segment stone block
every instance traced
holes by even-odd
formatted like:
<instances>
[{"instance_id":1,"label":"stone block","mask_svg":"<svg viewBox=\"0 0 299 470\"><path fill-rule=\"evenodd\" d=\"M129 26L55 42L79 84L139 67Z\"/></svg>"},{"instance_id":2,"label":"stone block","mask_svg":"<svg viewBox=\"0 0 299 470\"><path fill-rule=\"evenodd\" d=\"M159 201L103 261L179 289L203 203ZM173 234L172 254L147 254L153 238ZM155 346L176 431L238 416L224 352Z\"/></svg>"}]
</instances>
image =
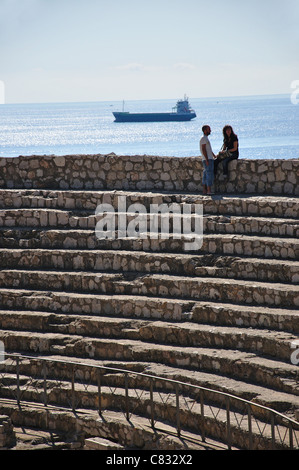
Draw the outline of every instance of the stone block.
<instances>
[{"instance_id":1,"label":"stone block","mask_svg":"<svg viewBox=\"0 0 299 470\"><path fill-rule=\"evenodd\" d=\"M91 438L85 439L84 449L87 450L101 450L105 451L114 450L118 451L120 450L124 450L124 447L119 444L113 442L103 438L99 437L93 437L95 438Z\"/></svg>"}]
</instances>

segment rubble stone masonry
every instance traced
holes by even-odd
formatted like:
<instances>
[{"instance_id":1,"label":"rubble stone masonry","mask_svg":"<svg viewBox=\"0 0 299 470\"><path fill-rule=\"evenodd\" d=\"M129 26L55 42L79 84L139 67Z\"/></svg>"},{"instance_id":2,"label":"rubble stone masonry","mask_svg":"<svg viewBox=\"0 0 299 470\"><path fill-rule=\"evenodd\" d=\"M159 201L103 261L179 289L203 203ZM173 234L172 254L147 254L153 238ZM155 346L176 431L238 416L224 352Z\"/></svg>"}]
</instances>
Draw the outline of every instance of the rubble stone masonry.
<instances>
[{"instance_id":1,"label":"rubble stone masonry","mask_svg":"<svg viewBox=\"0 0 299 470\"><path fill-rule=\"evenodd\" d=\"M45 188L54 189L101 190L105 189L177 191L195 192L202 190L202 161L200 157L183 157L135 156L118 156L114 154L107 155L79 155L57 156L22 156L15 158L0 158L0 188L19 188L32 189ZM215 190L222 193L284 195L299 196L299 158L290 160L266 160L256 159L250 160L240 159L229 164L229 177L225 178L222 174L220 163L219 174L215 181Z\"/></svg>"}]
</instances>

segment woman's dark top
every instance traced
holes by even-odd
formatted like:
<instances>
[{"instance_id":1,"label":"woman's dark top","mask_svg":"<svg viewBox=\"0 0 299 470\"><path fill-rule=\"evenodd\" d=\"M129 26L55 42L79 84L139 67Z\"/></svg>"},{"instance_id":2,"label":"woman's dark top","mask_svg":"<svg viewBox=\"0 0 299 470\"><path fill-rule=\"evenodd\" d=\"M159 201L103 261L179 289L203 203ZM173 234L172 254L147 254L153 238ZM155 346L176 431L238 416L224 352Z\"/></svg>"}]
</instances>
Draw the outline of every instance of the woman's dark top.
<instances>
[{"instance_id":1,"label":"woman's dark top","mask_svg":"<svg viewBox=\"0 0 299 470\"><path fill-rule=\"evenodd\" d=\"M237 135L233 134L235 135L231 135L229 139L225 139L224 142L224 147L228 148L226 149L230 151L234 147L234 143L237 141L238 143L238 139ZM237 157L239 156L239 150L237 149L236 151L232 152L231 151L232 156Z\"/></svg>"}]
</instances>

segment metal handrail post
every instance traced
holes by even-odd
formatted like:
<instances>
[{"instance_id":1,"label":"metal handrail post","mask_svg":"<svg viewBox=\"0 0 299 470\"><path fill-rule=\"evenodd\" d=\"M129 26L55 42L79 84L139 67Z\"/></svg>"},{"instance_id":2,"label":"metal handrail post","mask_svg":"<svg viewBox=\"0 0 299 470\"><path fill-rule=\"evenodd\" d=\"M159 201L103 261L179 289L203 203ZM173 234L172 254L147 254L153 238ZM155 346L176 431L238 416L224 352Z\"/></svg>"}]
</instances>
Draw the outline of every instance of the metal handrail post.
<instances>
[{"instance_id":1,"label":"metal handrail post","mask_svg":"<svg viewBox=\"0 0 299 470\"><path fill-rule=\"evenodd\" d=\"M72 411L75 412L75 371L73 363L72 365L72 385L71 383L72 387Z\"/></svg>"},{"instance_id":2,"label":"metal handrail post","mask_svg":"<svg viewBox=\"0 0 299 470\"><path fill-rule=\"evenodd\" d=\"M230 401L229 397L226 397L226 410L227 428L227 445L229 450L231 450L231 436L230 419Z\"/></svg>"},{"instance_id":3,"label":"metal handrail post","mask_svg":"<svg viewBox=\"0 0 299 470\"><path fill-rule=\"evenodd\" d=\"M154 430L154 409L153 392L153 379L154 378L150 377L150 399L151 417L151 426Z\"/></svg>"},{"instance_id":4,"label":"metal handrail post","mask_svg":"<svg viewBox=\"0 0 299 470\"><path fill-rule=\"evenodd\" d=\"M205 424L204 407L204 394L203 390L200 390L200 395L201 413L201 429L202 441L205 442Z\"/></svg>"},{"instance_id":5,"label":"metal handrail post","mask_svg":"<svg viewBox=\"0 0 299 470\"><path fill-rule=\"evenodd\" d=\"M125 400L126 414L126 418L129 422L130 417L129 414L129 401L128 384L128 374L129 373L125 372Z\"/></svg>"},{"instance_id":6,"label":"metal handrail post","mask_svg":"<svg viewBox=\"0 0 299 470\"><path fill-rule=\"evenodd\" d=\"M289 436L290 450L293 450L293 429L291 421L289 424Z\"/></svg>"},{"instance_id":7,"label":"metal handrail post","mask_svg":"<svg viewBox=\"0 0 299 470\"><path fill-rule=\"evenodd\" d=\"M273 412L271 412L271 442L272 450L275 450L275 421L275 417Z\"/></svg>"},{"instance_id":8,"label":"metal handrail post","mask_svg":"<svg viewBox=\"0 0 299 470\"><path fill-rule=\"evenodd\" d=\"M98 394L98 411L100 416L102 416L102 400L101 383L101 371L99 368L97 371L97 376Z\"/></svg>"},{"instance_id":9,"label":"metal handrail post","mask_svg":"<svg viewBox=\"0 0 299 470\"><path fill-rule=\"evenodd\" d=\"M253 446L252 426L252 414L251 405L249 404L247 405L248 413L248 425L249 443L249 450L252 450Z\"/></svg>"},{"instance_id":10,"label":"metal handrail post","mask_svg":"<svg viewBox=\"0 0 299 470\"><path fill-rule=\"evenodd\" d=\"M17 390L17 404L19 408L20 406L20 359L18 355L16 358L16 372Z\"/></svg>"},{"instance_id":11,"label":"metal handrail post","mask_svg":"<svg viewBox=\"0 0 299 470\"><path fill-rule=\"evenodd\" d=\"M44 392L43 396L44 406L47 407L48 402L47 397L47 367L45 362L43 362L43 378L44 388Z\"/></svg>"},{"instance_id":12,"label":"metal handrail post","mask_svg":"<svg viewBox=\"0 0 299 470\"><path fill-rule=\"evenodd\" d=\"M177 434L179 438L181 434L180 417L180 412L179 395L179 387L177 383L176 386L176 416Z\"/></svg>"}]
</instances>

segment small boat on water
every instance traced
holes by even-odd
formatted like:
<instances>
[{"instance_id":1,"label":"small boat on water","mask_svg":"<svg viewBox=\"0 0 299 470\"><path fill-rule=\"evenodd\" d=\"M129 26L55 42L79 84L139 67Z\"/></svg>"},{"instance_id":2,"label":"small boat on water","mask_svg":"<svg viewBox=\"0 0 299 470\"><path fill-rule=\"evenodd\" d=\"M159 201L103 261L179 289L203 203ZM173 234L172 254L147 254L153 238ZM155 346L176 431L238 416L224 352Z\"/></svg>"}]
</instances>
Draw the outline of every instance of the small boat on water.
<instances>
[{"instance_id":1,"label":"small boat on water","mask_svg":"<svg viewBox=\"0 0 299 470\"><path fill-rule=\"evenodd\" d=\"M132 113L123 111L121 112L112 112L115 118L115 122L156 122L179 121L189 121L195 118L196 114L192 108L190 107L188 98L185 96L183 100L178 100L175 107L172 108L172 112L158 113Z\"/></svg>"}]
</instances>

